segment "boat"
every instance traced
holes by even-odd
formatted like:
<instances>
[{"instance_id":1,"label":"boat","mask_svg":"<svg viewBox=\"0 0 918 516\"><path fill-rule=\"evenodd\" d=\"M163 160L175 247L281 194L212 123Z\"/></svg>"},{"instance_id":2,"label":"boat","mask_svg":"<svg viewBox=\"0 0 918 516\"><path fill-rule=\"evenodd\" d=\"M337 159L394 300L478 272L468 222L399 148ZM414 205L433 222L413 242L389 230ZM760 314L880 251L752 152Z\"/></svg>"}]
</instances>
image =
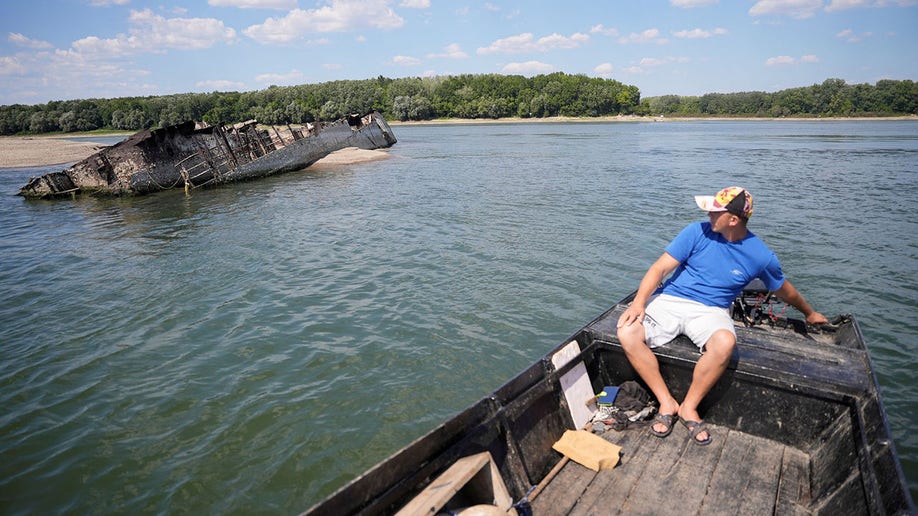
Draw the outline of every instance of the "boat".
<instances>
[{"instance_id":1,"label":"boat","mask_svg":"<svg viewBox=\"0 0 918 516\"><path fill-rule=\"evenodd\" d=\"M255 120L229 125L212 125L191 121L156 129L139 131L123 141L102 150L62 171L31 178L18 194L28 198L70 197L79 194L108 195L140 195L181 187L189 189L256 178L303 169L331 153L349 147L371 150L393 146L397 140L383 117L376 111L363 116L351 115L329 123L307 124L301 127L262 126Z\"/></svg>"},{"instance_id":2,"label":"boat","mask_svg":"<svg viewBox=\"0 0 918 516\"><path fill-rule=\"evenodd\" d=\"M650 420L598 427L594 397L608 387L640 382L627 360L616 335L617 319L634 298L634 293L620 301L498 389L424 435L306 510L304 514L461 514L460 508L491 509L480 514L821 514L915 514L914 506L891 438L886 415L861 329L853 315L840 315L819 329L783 315L778 301L751 283L732 304L738 344L727 371L698 408L712 432L712 444L697 447L681 424L662 440L649 432ZM677 399L686 392L699 354L696 347L683 335L655 351L664 377ZM619 448L617 466L597 468L572 451L556 451L567 436L584 434Z\"/></svg>"}]
</instances>

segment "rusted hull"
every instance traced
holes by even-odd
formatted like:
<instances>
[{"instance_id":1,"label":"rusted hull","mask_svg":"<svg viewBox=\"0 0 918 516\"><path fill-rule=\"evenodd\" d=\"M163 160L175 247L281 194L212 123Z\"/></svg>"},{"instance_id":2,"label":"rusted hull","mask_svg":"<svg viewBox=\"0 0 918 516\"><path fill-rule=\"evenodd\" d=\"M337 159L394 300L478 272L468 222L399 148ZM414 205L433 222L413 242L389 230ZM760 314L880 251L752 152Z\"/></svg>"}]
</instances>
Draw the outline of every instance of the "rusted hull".
<instances>
[{"instance_id":1,"label":"rusted hull","mask_svg":"<svg viewBox=\"0 0 918 516\"><path fill-rule=\"evenodd\" d=\"M64 197L79 194L112 195L140 195L175 188L190 188L250 179L302 169L335 151L349 147L372 150L391 146L397 141L386 121L379 113L374 112L362 117L352 116L327 124L298 128L272 126L258 127L254 121L228 126L197 127L193 121L160 129L142 131L115 145L99 152L65 170L33 178L20 190L19 195L32 198Z\"/></svg>"}]
</instances>

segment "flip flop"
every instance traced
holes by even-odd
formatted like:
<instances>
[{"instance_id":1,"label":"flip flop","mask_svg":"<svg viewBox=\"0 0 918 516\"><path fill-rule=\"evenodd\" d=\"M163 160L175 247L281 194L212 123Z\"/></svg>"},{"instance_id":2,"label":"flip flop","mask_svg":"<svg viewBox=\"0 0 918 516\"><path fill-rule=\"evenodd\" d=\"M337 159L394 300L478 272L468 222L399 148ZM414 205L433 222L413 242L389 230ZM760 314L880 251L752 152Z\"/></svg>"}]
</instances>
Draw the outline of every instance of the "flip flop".
<instances>
[{"instance_id":1,"label":"flip flop","mask_svg":"<svg viewBox=\"0 0 918 516\"><path fill-rule=\"evenodd\" d=\"M682 423L689 431L691 439L696 445L703 446L710 444L712 440L711 432L706 427L706 423L703 421L696 421L680 419ZM697 435L702 432L707 432L708 436L706 439L702 440L697 439Z\"/></svg>"},{"instance_id":2,"label":"flip flop","mask_svg":"<svg viewBox=\"0 0 918 516\"><path fill-rule=\"evenodd\" d=\"M650 427L651 434L661 438L668 436L672 432L675 421L679 417L675 414L658 414L655 417L653 423ZM653 425L659 423L665 425L666 429L663 431L658 431L653 428Z\"/></svg>"}]
</instances>

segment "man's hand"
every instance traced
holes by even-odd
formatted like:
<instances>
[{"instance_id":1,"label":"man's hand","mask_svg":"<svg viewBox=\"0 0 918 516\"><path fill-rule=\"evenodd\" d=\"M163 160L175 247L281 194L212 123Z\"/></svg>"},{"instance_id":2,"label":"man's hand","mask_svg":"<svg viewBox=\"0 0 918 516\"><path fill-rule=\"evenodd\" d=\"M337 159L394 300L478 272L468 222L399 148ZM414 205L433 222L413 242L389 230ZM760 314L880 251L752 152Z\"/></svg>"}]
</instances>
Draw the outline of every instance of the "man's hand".
<instances>
[{"instance_id":1,"label":"man's hand","mask_svg":"<svg viewBox=\"0 0 918 516\"><path fill-rule=\"evenodd\" d=\"M818 312L813 312L806 317L806 322L811 325L816 326L829 323L828 319L822 314Z\"/></svg>"},{"instance_id":2,"label":"man's hand","mask_svg":"<svg viewBox=\"0 0 918 516\"><path fill-rule=\"evenodd\" d=\"M622 313L619 319L617 326L619 328L630 325L635 322L642 323L645 314L644 309L640 306L633 304Z\"/></svg>"}]
</instances>

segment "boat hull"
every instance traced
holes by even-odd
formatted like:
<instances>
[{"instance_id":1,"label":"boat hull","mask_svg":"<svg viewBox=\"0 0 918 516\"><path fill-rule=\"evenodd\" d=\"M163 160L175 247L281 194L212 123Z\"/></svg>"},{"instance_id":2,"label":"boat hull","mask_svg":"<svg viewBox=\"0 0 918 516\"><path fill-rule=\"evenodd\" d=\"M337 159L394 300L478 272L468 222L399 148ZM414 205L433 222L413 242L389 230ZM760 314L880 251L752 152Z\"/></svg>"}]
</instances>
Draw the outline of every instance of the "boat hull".
<instances>
[{"instance_id":1,"label":"boat hull","mask_svg":"<svg viewBox=\"0 0 918 516\"><path fill-rule=\"evenodd\" d=\"M748 327L738 322L738 348L727 370L699 410L722 440L728 432L732 442L766 442L788 458L780 470L782 480L761 497L772 512L891 514L911 514L914 509L894 448L863 337L855 319L850 316L833 331L816 333L797 320L783 327ZM484 451L489 451L512 498L520 501L535 486L546 483L563 457L551 448L565 431L577 428L566 395L563 377L580 366L586 369L593 392L637 378L624 355L615 333L617 318L630 301L630 297L610 309L496 391L412 443L307 511L311 514L391 514L406 504L458 459ZM668 476L681 469L683 478L697 476L697 464L679 464L701 450L719 449L687 445L674 436L660 441L645 430L636 434L608 431L603 437L635 444L624 448L623 461L633 476L639 463L653 464L653 460L634 455L662 454L662 443L679 448L672 452L673 464L644 472L646 477L618 489L623 492L653 490L694 493L696 506L682 507L689 512L725 513L737 510L725 501L744 473L733 473L727 461L710 469L725 489L706 488L695 479L682 486ZM698 356L697 348L682 336L666 346L655 350L663 374L677 398L686 392ZM582 468L564 477L565 487L554 490L549 497L553 513L573 512L588 498L578 483L621 482L629 476L617 468L604 477ZM566 365L555 367L553 358L573 344L579 352Z\"/></svg>"},{"instance_id":2,"label":"boat hull","mask_svg":"<svg viewBox=\"0 0 918 516\"><path fill-rule=\"evenodd\" d=\"M269 126L261 127L254 121L228 126L199 127L193 121L159 129L142 131L77 163L65 170L30 179L19 191L19 195L30 198L68 197L78 194L111 195L141 195L181 187L186 189L252 179L303 169L335 151L350 147L372 150L394 145L397 141L386 121L379 113L374 112L362 117L350 116L331 123L299 128Z\"/></svg>"}]
</instances>

